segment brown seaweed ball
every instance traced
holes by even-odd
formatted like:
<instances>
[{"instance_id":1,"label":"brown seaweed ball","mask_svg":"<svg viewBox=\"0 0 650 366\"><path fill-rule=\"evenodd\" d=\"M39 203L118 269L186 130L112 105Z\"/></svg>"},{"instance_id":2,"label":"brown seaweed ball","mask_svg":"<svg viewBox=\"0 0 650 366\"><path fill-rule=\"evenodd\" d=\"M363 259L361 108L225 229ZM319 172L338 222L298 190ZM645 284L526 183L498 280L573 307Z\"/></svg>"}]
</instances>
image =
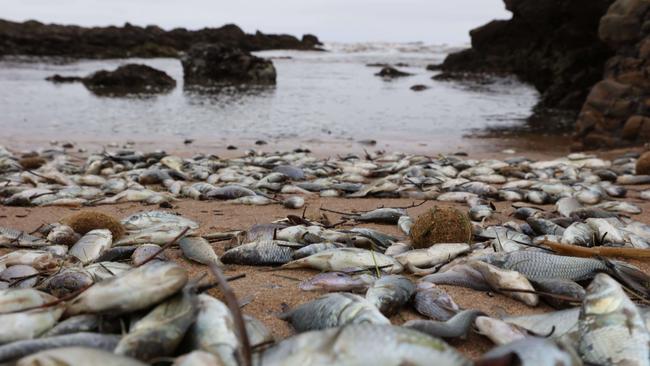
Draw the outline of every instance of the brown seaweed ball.
<instances>
[{"instance_id":1,"label":"brown seaweed ball","mask_svg":"<svg viewBox=\"0 0 650 366\"><path fill-rule=\"evenodd\" d=\"M650 152L645 152L645 153L641 155L637 161L636 166L636 174L639 175L650 175Z\"/></svg>"},{"instance_id":2,"label":"brown seaweed ball","mask_svg":"<svg viewBox=\"0 0 650 366\"><path fill-rule=\"evenodd\" d=\"M26 157L22 158L19 160L19 164L26 170L30 170L37 169L46 164L46 160L40 157L36 156L34 157Z\"/></svg>"},{"instance_id":3,"label":"brown seaweed ball","mask_svg":"<svg viewBox=\"0 0 650 366\"><path fill-rule=\"evenodd\" d=\"M417 217L411 229L410 236L414 248L426 248L438 243L469 243L472 236L472 226L469 217L463 212L457 209L449 207L434 207L425 213Z\"/></svg>"},{"instance_id":4,"label":"brown seaweed ball","mask_svg":"<svg viewBox=\"0 0 650 366\"><path fill-rule=\"evenodd\" d=\"M83 235L92 230L97 229L107 229L111 231L114 240L119 238L126 232L120 221L109 215L95 211L84 211L69 216L61 220L61 223L69 226L76 232Z\"/></svg>"}]
</instances>

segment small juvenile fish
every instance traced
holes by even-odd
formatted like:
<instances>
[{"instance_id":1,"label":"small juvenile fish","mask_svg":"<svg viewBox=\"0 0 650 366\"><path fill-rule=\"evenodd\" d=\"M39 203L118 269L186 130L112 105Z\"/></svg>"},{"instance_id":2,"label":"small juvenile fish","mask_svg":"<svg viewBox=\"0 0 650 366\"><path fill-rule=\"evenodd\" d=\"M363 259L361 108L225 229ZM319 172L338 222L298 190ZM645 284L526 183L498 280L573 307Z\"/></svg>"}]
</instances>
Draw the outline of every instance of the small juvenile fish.
<instances>
[{"instance_id":1,"label":"small juvenile fish","mask_svg":"<svg viewBox=\"0 0 650 366\"><path fill-rule=\"evenodd\" d=\"M45 279L39 286L39 288L59 298L66 296L80 290L93 284L94 280L91 274L87 271L83 269L71 267L72 268L67 268Z\"/></svg>"},{"instance_id":2,"label":"small juvenile fish","mask_svg":"<svg viewBox=\"0 0 650 366\"><path fill-rule=\"evenodd\" d=\"M143 212L135 213L122 220L122 223L125 229L131 231L137 231L156 226L160 224L173 224L179 227L188 227L192 230L196 230L199 226L196 222L170 212L162 211L145 211Z\"/></svg>"},{"instance_id":3,"label":"small juvenile fish","mask_svg":"<svg viewBox=\"0 0 650 366\"><path fill-rule=\"evenodd\" d=\"M362 297L354 294L346 293L331 293L318 298L310 302L302 304L295 308L281 315L281 319L289 321L298 332L323 329L353 324L369 323L372 324L390 324L390 321L372 304Z\"/></svg>"},{"instance_id":4,"label":"small juvenile fish","mask_svg":"<svg viewBox=\"0 0 650 366\"><path fill-rule=\"evenodd\" d=\"M420 281L417 285L414 300L414 306L417 312L434 320L447 321L462 310L445 291L432 283Z\"/></svg>"},{"instance_id":5,"label":"small juvenile fish","mask_svg":"<svg viewBox=\"0 0 650 366\"><path fill-rule=\"evenodd\" d=\"M397 208L380 208L371 211L365 212L356 216L353 216L353 220L361 222L368 222L386 224L396 225L401 217L407 215L406 210Z\"/></svg>"},{"instance_id":6,"label":"small juvenile fish","mask_svg":"<svg viewBox=\"0 0 650 366\"><path fill-rule=\"evenodd\" d=\"M150 243L153 244L162 245L166 244L180 235L185 230L186 226L180 226L176 224L159 224L137 231L132 231L113 244L116 246L124 246ZM191 235L192 231L189 230L186 235Z\"/></svg>"},{"instance_id":7,"label":"small juvenile fish","mask_svg":"<svg viewBox=\"0 0 650 366\"><path fill-rule=\"evenodd\" d=\"M208 241L201 237L183 237L178 243L184 256L193 261L206 265L216 264L222 268L223 264Z\"/></svg>"},{"instance_id":8,"label":"small juvenile fish","mask_svg":"<svg viewBox=\"0 0 650 366\"><path fill-rule=\"evenodd\" d=\"M96 262L106 262L130 259L134 251L138 248L137 244L132 246L119 246L110 248L102 253L96 260Z\"/></svg>"},{"instance_id":9,"label":"small juvenile fish","mask_svg":"<svg viewBox=\"0 0 650 366\"><path fill-rule=\"evenodd\" d=\"M97 282L103 281L103 280L118 276L132 269L132 268L129 264L117 262L98 262L93 264L89 265L84 268L91 276L94 281Z\"/></svg>"},{"instance_id":10,"label":"small juvenile fish","mask_svg":"<svg viewBox=\"0 0 650 366\"><path fill-rule=\"evenodd\" d=\"M71 247L68 253L73 256L79 259L84 265L95 261L104 252L112 246L112 236L111 231L104 229L96 229L88 232Z\"/></svg>"},{"instance_id":11,"label":"small juvenile fish","mask_svg":"<svg viewBox=\"0 0 650 366\"><path fill-rule=\"evenodd\" d=\"M287 263L292 260L293 250L289 247L292 243L279 240L257 240L257 241L240 245L225 252L221 258L222 262L228 264L255 265L259 266L264 265L278 265Z\"/></svg>"},{"instance_id":12,"label":"small juvenile fish","mask_svg":"<svg viewBox=\"0 0 650 366\"><path fill-rule=\"evenodd\" d=\"M3 324L0 328L0 344L4 344L17 341L35 338L46 332L56 324L63 313L65 305L59 304L54 306L42 309L29 310L20 312L0 314L0 324Z\"/></svg>"},{"instance_id":13,"label":"small juvenile fish","mask_svg":"<svg viewBox=\"0 0 650 366\"><path fill-rule=\"evenodd\" d=\"M342 272L324 272L300 283L299 288L304 291L317 291L340 292L364 292L376 281L375 277L366 274L352 275Z\"/></svg>"},{"instance_id":14,"label":"small juvenile fish","mask_svg":"<svg viewBox=\"0 0 650 366\"><path fill-rule=\"evenodd\" d=\"M66 225L57 224L54 228L51 229L47 235L47 240L51 243L57 245L65 245L70 246L76 243L81 237L78 233L77 233L70 227Z\"/></svg>"},{"instance_id":15,"label":"small juvenile fish","mask_svg":"<svg viewBox=\"0 0 650 366\"><path fill-rule=\"evenodd\" d=\"M465 310L458 313L451 318L445 321L423 320L412 320L405 323L403 327L411 328L435 337L446 338L451 338L466 337L475 321L478 316L483 314L483 312L479 310Z\"/></svg>"},{"instance_id":16,"label":"small juvenile fish","mask_svg":"<svg viewBox=\"0 0 650 366\"><path fill-rule=\"evenodd\" d=\"M0 280L12 283L14 288L25 288L34 287L38 280L38 271L32 267L27 265L19 265L21 264L9 267L3 271L0 272Z\"/></svg>"},{"instance_id":17,"label":"small juvenile fish","mask_svg":"<svg viewBox=\"0 0 650 366\"><path fill-rule=\"evenodd\" d=\"M415 286L411 280L404 276L398 275L388 275L377 279L369 288L365 296L368 301L373 304L386 316L391 316L397 313L411 298L415 292Z\"/></svg>"},{"instance_id":18,"label":"small juvenile fish","mask_svg":"<svg viewBox=\"0 0 650 366\"><path fill-rule=\"evenodd\" d=\"M292 209L296 209L304 207L305 201L302 197L296 196L292 196L282 201L282 205L287 208Z\"/></svg>"},{"instance_id":19,"label":"small juvenile fish","mask_svg":"<svg viewBox=\"0 0 650 366\"><path fill-rule=\"evenodd\" d=\"M569 301L546 295L540 295L544 301L555 308L562 309L573 305L571 303L581 303L585 295L585 291L584 288L574 281L559 279L555 279L551 280L533 281L534 286L537 290L555 295L558 295L574 299L573 301Z\"/></svg>"},{"instance_id":20,"label":"small juvenile fish","mask_svg":"<svg viewBox=\"0 0 650 366\"><path fill-rule=\"evenodd\" d=\"M150 258L155 255L155 258L151 261L159 260L163 261L168 260L163 252L160 252L161 248L159 245L153 244L143 244L138 246L136 250L132 253L131 260L132 264L137 267L146 261Z\"/></svg>"},{"instance_id":21,"label":"small juvenile fish","mask_svg":"<svg viewBox=\"0 0 650 366\"><path fill-rule=\"evenodd\" d=\"M484 262L477 261L473 261L469 263L471 266L482 274L486 281L494 290L498 291L501 289L534 291L534 287L530 283L527 278L517 271L508 270L497 267ZM510 291L504 293L505 294L526 304L526 305L534 307L539 303L539 296L533 293Z\"/></svg>"},{"instance_id":22,"label":"small juvenile fish","mask_svg":"<svg viewBox=\"0 0 650 366\"><path fill-rule=\"evenodd\" d=\"M439 243L425 249L415 249L396 256L394 257L401 265L406 267L410 270L414 269L416 271L422 268L430 268L449 261L462 254L469 252L470 248L469 244L461 243Z\"/></svg>"},{"instance_id":23,"label":"small juvenile fish","mask_svg":"<svg viewBox=\"0 0 650 366\"><path fill-rule=\"evenodd\" d=\"M222 187L216 188L209 191L204 195L206 199L215 199L228 200L235 199L248 196L254 196L257 194L255 192L247 188L241 186L235 185L229 185Z\"/></svg>"},{"instance_id":24,"label":"small juvenile fish","mask_svg":"<svg viewBox=\"0 0 650 366\"><path fill-rule=\"evenodd\" d=\"M128 357L117 355L111 352L92 348L80 347L63 347L39 352L21 359L17 362L16 366L37 366L46 365L69 366L97 365L108 366L146 366L146 364L134 359Z\"/></svg>"},{"instance_id":25,"label":"small juvenile fish","mask_svg":"<svg viewBox=\"0 0 650 366\"><path fill-rule=\"evenodd\" d=\"M100 316L93 314L87 314L85 315L79 315L71 317L60 322L55 326L42 335L43 338L51 337L81 332L91 332L95 331L99 328L101 319Z\"/></svg>"},{"instance_id":26,"label":"small juvenile fish","mask_svg":"<svg viewBox=\"0 0 650 366\"><path fill-rule=\"evenodd\" d=\"M566 228L562 236L561 243L566 244L576 245L588 247L593 246L596 236L596 232L588 225L584 223L579 222L575 222Z\"/></svg>"},{"instance_id":27,"label":"small juvenile fish","mask_svg":"<svg viewBox=\"0 0 650 366\"><path fill-rule=\"evenodd\" d=\"M339 271L353 269L372 269L377 268L382 271L388 273L400 273L403 269L402 265L395 259L374 251L357 248L340 248L320 252L307 257L289 262L281 267L290 269L299 268L310 268L325 271Z\"/></svg>"},{"instance_id":28,"label":"small juvenile fish","mask_svg":"<svg viewBox=\"0 0 650 366\"><path fill-rule=\"evenodd\" d=\"M397 242L388 247L384 253L385 255L389 256L394 257L400 254L402 254L413 249L411 245L403 243Z\"/></svg>"}]
</instances>

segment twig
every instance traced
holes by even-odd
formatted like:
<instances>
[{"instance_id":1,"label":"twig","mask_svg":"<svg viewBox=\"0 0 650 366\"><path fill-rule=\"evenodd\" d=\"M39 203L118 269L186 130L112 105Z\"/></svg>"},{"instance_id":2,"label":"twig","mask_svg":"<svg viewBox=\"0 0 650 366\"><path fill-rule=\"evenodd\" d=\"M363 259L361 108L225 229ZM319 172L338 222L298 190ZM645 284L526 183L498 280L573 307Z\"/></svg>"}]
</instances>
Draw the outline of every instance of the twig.
<instances>
[{"instance_id":1,"label":"twig","mask_svg":"<svg viewBox=\"0 0 650 366\"><path fill-rule=\"evenodd\" d=\"M320 210L322 211L339 214L349 216L360 216L360 214L356 213L350 213L333 210L321 207Z\"/></svg>"},{"instance_id":2,"label":"twig","mask_svg":"<svg viewBox=\"0 0 650 366\"><path fill-rule=\"evenodd\" d=\"M590 248L573 245L562 244L547 240L543 240L542 244L550 248L557 253L578 257L619 257L643 260L650 260L650 249L630 248L598 247L592 247Z\"/></svg>"},{"instance_id":3,"label":"twig","mask_svg":"<svg viewBox=\"0 0 650 366\"><path fill-rule=\"evenodd\" d=\"M405 206L390 207L388 208L399 209L406 209L418 207L422 205L427 202L427 200L423 200L423 201L417 204L416 205L414 201L411 205Z\"/></svg>"},{"instance_id":4,"label":"twig","mask_svg":"<svg viewBox=\"0 0 650 366\"><path fill-rule=\"evenodd\" d=\"M208 283L197 287L197 293L201 293L207 291L211 289L219 286L219 282L214 282L212 283ZM226 281L230 282L233 281L246 277L246 273L242 273L240 274L235 275L227 277L226 276Z\"/></svg>"},{"instance_id":5,"label":"twig","mask_svg":"<svg viewBox=\"0 0 650 366\"><path fill-rule=\"evenodd\" d=\"M243 316L240 309L237 297L225 278L223 273L217 265L211 264L209 268L213 275L217 279L220 288L225 298L226 303L230 309L235 322L235 328L239 337L241 347L239 355L240 360L239 365L244 366L252 366L252 351Z\"/></svg>"},{"instance_id":6,"label":"twig","mask_svg":"<svg viewBox=\"0 0 650 366\"><path fill-rule=\"evenodd\" d=\"M190 229L190 227L185 227L178 235L169 242L164 245L156 252L137 266L138 267L139 267L149 262L165 251L167 249L174 244L186 234Z\"/></svg>"}]
</instances>

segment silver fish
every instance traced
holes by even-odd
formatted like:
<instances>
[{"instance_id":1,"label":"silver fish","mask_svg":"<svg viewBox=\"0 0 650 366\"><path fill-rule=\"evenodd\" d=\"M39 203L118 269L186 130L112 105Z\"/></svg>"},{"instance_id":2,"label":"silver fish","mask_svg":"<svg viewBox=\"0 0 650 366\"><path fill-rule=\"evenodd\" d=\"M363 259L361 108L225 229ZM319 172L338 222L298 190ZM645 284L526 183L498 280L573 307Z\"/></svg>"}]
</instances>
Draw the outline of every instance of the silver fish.
<instances>
[{"instance_id":1,"label":"silver fish","mask_svg":"<svg viewBox=\"0 0 650 366\"><path fill-rule=\"evenodd\" d=\"M326 272L317 275L309 279L304 281L299 284L300 289L304 291L317 291L340 292L364 292L375 282L376 278L367 274L353 275L341 272Z\"/></svg>"},{"instance_id":2,"label":"silver fish","mask_svg":"<svg viewBox=\"0 0 650 366\"><path fill-rule=\"evenodd\" d=\"M41 351L64 347L85 347L103 350L110 352L116 347L120 337L116 335L93 333L81 332L78 333L45 337L37 339L23 340L0 346L0 362L6 362L33 354Z\"/></svg>"},{"instance_id":3,"label":"silver fish","mask_svg":"<svg viewBox=\"0 0 650 366\"><path fill-rule=\"evenodd\" d=\"M73 256L79 259L84 265L93 262L105 251L111 247L112 243L112 236L111 231L104 229L96 229L88 232L78 241L71 247L68 253Z\"/></svg>"},{"instance_id":4,"label":"silver fish","mask_svg":"<svg viewBox=\"0 0 650 366\"><path fill-rule=\"evenodd\" d=\"M505 289L510 290L517 290L534 291L534 287L530 283L522 274L516 271L503 269L484 262L476 261L470 262L470 266L482 274L488 284L495 290ZM539 302L539 298L537 294L531 293L512 291L507 291L506 295L522 302L529 306L535 307Z\"/></svg>"},{"instance_id":5,"label":"silver fish","mask_svg":"<svg viewBox=\"0 0 650 366\"><path fill-rule=\"evenodd\" d=\"M390 324L390 321L372 304L362 297L354 294L346 293L330 293L322 296L310 302L302 304L295 308L281 315L282 319L289 321L298 332L302 332L312 330L317 330L353 324L369 323L374 324Z\"/></svg>"},{"instance_id":6,"label":"silver fish","mask_svg":"<svg viewBox=\"0 0 650 366\"><path fill-rule=\"evenodd\" d=\"M607 274L597 274L587 289L587 293L583 302L578 323L580 336L578 350L585 361L597 364L616 365L650 365L650 334L646 328L645 323L636 306L628 297L619 284Z\"/></svg>"},{"instance_id":7,"label":"silver fish","mask_svg":"<svg viewBox=\"0 0 650 366\"><path fill-rule=\"evenodd\" d=\"M373 283L369 288L366 294L366 299L373 304L386 316L391 316L397 313L411 298L415 292L415 286L411 280L404 276L398 275L388 275L380 278Z\"/></svg>"},{"instance_id":8,"label":"silver fish","mask_svg":"<svg viewBox=\"0 0 650 366\"><path fill-rule=\"evenodd\" d=\"M109 366L145 366L146 364L131 358L118 355L111 352L92 348L78 347L63 347L39 352L21 359L17 362L16 366L34 366L47 365L70 366L98 365Z\"/></svg>"},{"instance_id":9,"label":"silver fish","mask_svg":"<svg viewBox=\"0 0 650 366\"><path fill-rule=\"evenodd\" d=\"M194 349L205 351L217 356L223 365L228 366L237 366L237 361L236 354L239 346L234 319L230 311L226 305L220 301L208 295L203 294L198 296L198 305L199 311L195 322L188 332L188 338L190 343Z\"/></svg>"},{"instance_id":10,"label":"silver fish","mask_svg":"<svg viewBox=\"0 0 650 366\"><path fill-rule=\"evenodd\" d=\"M470 266L463 264L458 264L443 272L433 273L421 278L420 281L427 282L434 284L449 285L465 287L480 291L489 291L491 288L484 278L482 274Z\"/></svg>"},{"instance_id":11,"label":"silver fish","mask_svg":"<svg viewBox=\"0 0 650 366\"><path fill-rule=\"evenodd\" d=\"M240 245L225 252L221 259L225 264L256 265L278 265L287 263L292 260L293 250L289 247L291 243L279 240L256 240L258 241Z\"/></svg>"},{"instance_id":12,"label":"silver fish","mask_svg":"<svg viewBox=\"0 0 650 366\"><path fill-rule=\"evenodd\" d=\"M582 362L572 347L568 345L558 343L548 339L533 337L528 337L493 349L482 356L478 364L483 365L498 364L501 360L517 359L518 365L525 366L582 366Z\"/></svg>"},{"instance_id":13,"label":"silver fish","mask_svg":"<svg viewBox=\"0 0 650 366\"><path fill-rule=\"evenodd\" d=\"M475 318L483 314L481 310L465 310L456 314L446 321L422 320L412 320L405 323L404 326L408 328L414 329L435 337L446 338L451 338L466 337L475 321Z\"/></svg>"},{"instance_id":14,"label":"silver fish","mask_svg":"<svg viewBox=\"0 0 650 366\"><path fill-rule=\"evenodd\" d=\"M357 248L339 248L320 252L304 258L292 261L282 266L282 268L308 268L317 269L323 271L340 271L350 269L377 269L387 273L400 273L403 269L402 265L395 259L374 251Z\"/></svg>"},{"instance_id":15,"label":"silver fish","mask_svg":"<svg viewBox=\"0 0 650 366\"><path fill-rule=\"evenodd\" d=\"M196 262L207 265L215 264L219 266L223 266L219 258L210 244L207 240L201 237L188 237L181 238L178 243L184 256L189 259Z\"/></svg>"},{"instance_id":16,"label":"silver fish","mask_svg":"<svg viewBox=\"0 0 650 366\"><path fill-rule=\"evenodd\" d=\"M528 337L529 335L527 330L516 325L497 319L484 316L480 316L475 319L475 325L479 333L485 336L497 345L503 345Z\"/></svg>"},{"instance_id":17,"label":"silver fish","mask_svg":"<svg viewBox=\"0 0 650 366\"><path fill-rule=\"evenodd\" d=\"M438 366L470 366L471 362L441 340L416 331L397 326L370 324L355 324L344 327L304 333L289 338L264 352L260 363L266 366L296 366L301 365L324 366L337 364L341 365L356 366L370 365L383 366L405 365L420 366L430 365L433 359ZM383 342L376 342L379 338Z\"/></svg>"},{"instance_id":18,"label":"silver fish","mask_svg":"<svg viewBox=\"0 0 650 366\"><path fill-rule=\"evenodd\" d=\"M43 338L51 337L81 332L91 332L99 329L101 321L100 316L93 314L82 315L74 316L60 322L50 330L43 334Z\"/></svg>"},{"instance_id":19,"label":"silver fish","mask_svg":"<svg viewBox=\"0 0 650 366\"><path fill-rule=\"evenodd\" d=\"M141 230L162 224L173 224L179 227L188 227L192 230L198 229L199 226L196 222L170 212L162 211L145 211L143 212L135 213L122 220L122 223L125 229L131 231L136 231Z\"/></svg>"},{"instance_id":20,"label":"silver fish","mask_svg":"<svg viewBox=\"0 0 650 366\"><path fill-rule=\"evenodd\" d=\"M462 310L445 291L432 283L420 281L417 285L414 300L414 306L417 312L432 319L443 321L448 320Z\"/></svg>"}]
</instances>

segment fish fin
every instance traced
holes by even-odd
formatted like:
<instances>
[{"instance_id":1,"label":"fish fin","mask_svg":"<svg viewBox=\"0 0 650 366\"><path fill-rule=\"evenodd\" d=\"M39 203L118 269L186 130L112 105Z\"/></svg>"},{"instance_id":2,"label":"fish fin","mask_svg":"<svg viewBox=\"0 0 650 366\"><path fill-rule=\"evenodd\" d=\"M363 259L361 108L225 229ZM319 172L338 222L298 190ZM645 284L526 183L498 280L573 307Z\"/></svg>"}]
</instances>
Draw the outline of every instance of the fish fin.
<instances>
[{"instance_id":1,"label":"fish fin","mask_svg":"<svg viewBox=\"0 0 650 366\"><path fill-rule=\"evenodd\" d=\"M623 284L638 293L646 299L650 298L650 276L645 273L636 267L630 264L621 261L611 260L604 258L600 258L609 268L612 275Z\"/></svg>"}]
</instances>

